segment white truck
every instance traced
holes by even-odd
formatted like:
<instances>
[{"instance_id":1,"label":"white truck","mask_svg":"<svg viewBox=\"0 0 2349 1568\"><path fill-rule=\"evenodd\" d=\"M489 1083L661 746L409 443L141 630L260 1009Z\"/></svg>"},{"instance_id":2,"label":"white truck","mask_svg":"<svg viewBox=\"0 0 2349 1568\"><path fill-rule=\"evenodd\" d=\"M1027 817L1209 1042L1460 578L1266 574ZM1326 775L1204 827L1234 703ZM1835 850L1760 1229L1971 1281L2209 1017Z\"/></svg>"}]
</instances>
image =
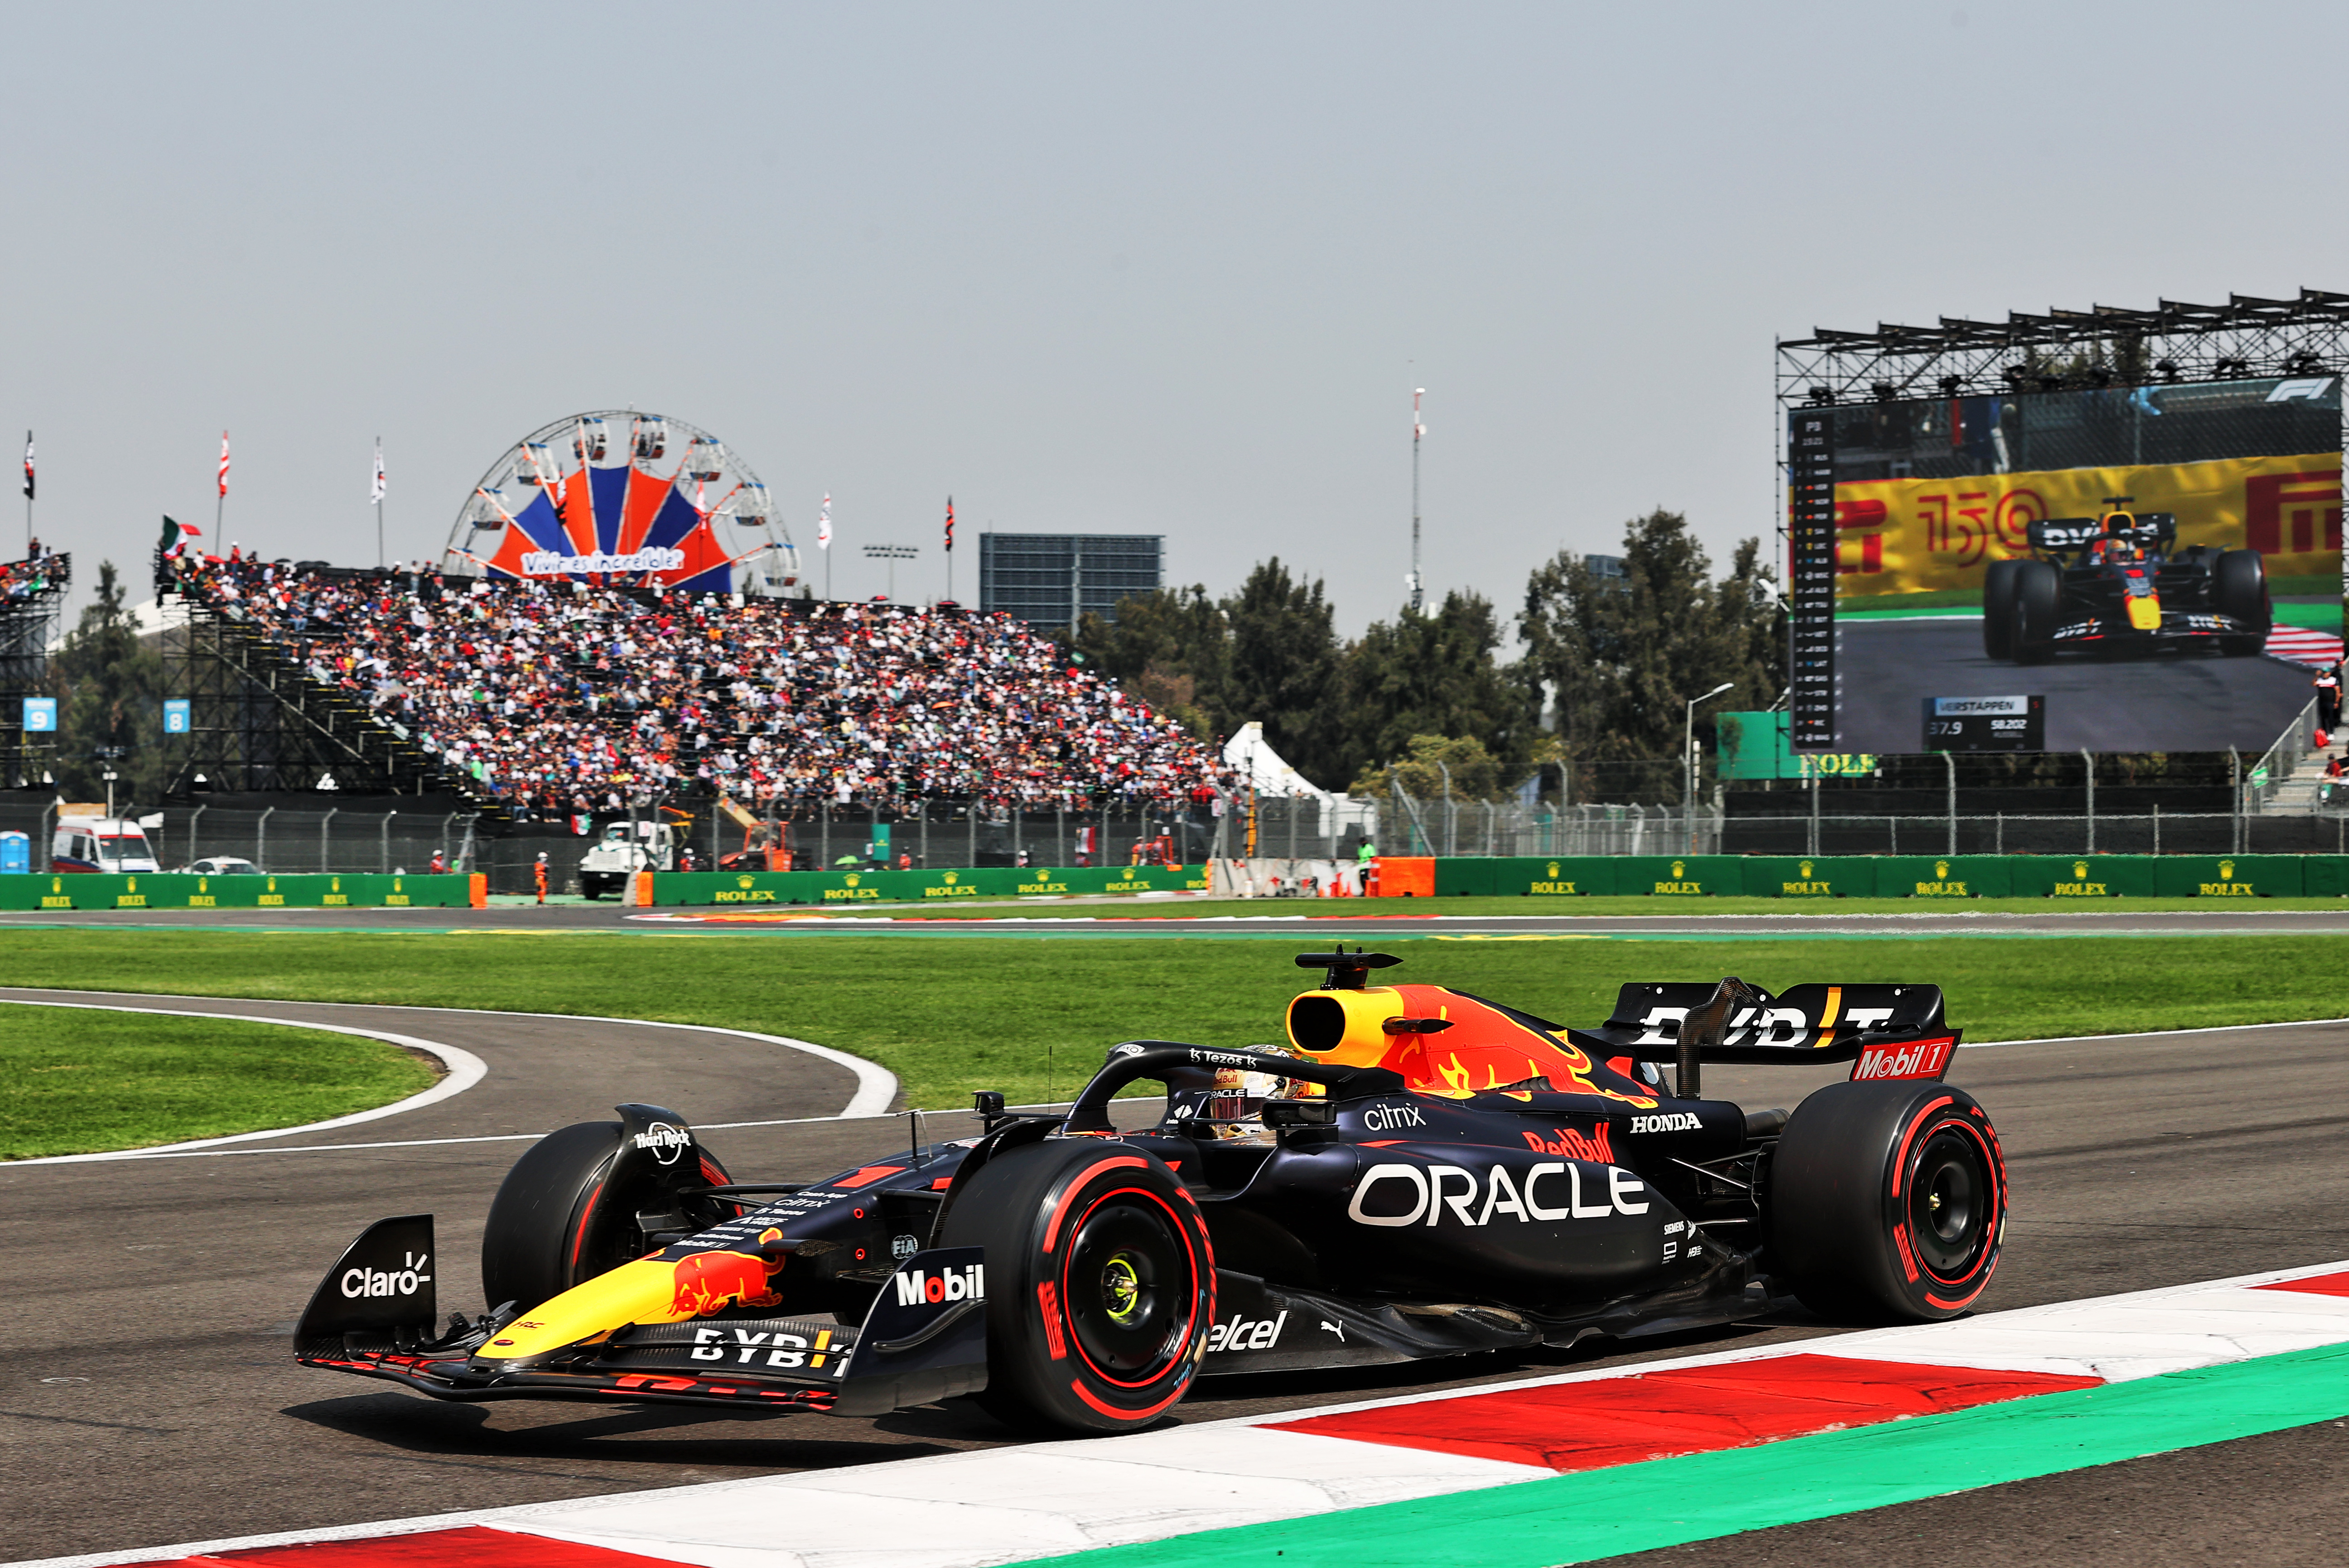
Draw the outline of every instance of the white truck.
<instances>
[{"instance_id":1,"label":"white truck","mask_svg":"<svg viewBox=\"0 0 2349 1568\"><path fill-rule=\"evenodd\" d=\"M142 874L158 871L158 864L139 820L107 816L104 805L61 804L52 839L51 871L56 872Z\"/></svg>"},{"instance_id":2,"label":"white truck","mask_svg":"<svg viewBox=\"0 0 2349 1568\"><path fill-rule=\"evenodd\" d=\"M580 892L590 900L606 894L626 892L629 877L638 871L667 871L675 869L677 846L674 827L666 822L641 820L636 822L616 821L606 825L599 839L579 862Z\"/></svg>"}]
</instances>

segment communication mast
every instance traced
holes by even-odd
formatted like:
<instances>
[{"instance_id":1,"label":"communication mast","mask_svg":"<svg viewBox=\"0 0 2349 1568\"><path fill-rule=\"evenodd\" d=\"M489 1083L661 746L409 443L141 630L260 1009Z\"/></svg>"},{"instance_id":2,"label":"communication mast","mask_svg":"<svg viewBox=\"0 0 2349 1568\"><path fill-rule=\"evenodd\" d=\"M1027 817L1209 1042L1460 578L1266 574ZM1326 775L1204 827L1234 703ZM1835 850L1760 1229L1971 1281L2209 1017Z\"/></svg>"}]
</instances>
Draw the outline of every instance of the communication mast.
<instances>
[{"instance_id":1,"label":"communication mast","mask_svg":"<svg viewBox=\"0 0 2349 1568\"><path fill-rule=\"evenodd\" d=\"M1421 443L1425 431L1420 417L1424 389L1415 389L1413 394L1412 532L1411 568L1408 580L1410 588L1410 607L1415 614L1422 610L1423 603L1423 582L1421 561L1421 526L1420 476Z\"/></svg>"}]
</instances>

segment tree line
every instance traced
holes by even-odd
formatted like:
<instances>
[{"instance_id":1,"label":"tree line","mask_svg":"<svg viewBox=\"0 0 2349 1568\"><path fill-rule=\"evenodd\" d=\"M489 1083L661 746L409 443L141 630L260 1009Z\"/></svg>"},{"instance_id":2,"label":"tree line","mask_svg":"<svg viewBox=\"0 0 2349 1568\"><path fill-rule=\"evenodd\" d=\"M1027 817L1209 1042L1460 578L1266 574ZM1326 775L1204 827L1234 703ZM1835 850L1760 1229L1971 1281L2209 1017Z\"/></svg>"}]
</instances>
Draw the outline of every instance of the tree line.
<instances>
[{"instance_id":1,"label":"tree line","mask_svg":"<svg viewBox=\"0 0 2349 1568\"><path fill-rule=\"evenodd\" d=\"M1087 613L1071 639L1074 652L1135 696L1216 742L1255 720L1281 755L1320 787L1383 794L1393 778L1413 794L1437 794L1444 771L1455 797L1497 799L1550 763L1599 764L1678 763L1686 701L1726 681L1733 687L1706 711L1764 710L1776 705L1783 686L1783 609L1758 538L1741 541L1722 577L1682 514L1659 509L1625 525L1619 576L1597 571L1579 555L1564 551L1532 572L1512 626L1483 595L1454 590L1432 611L1404 609L1349 641L1339 637L1321 580L1304 581L1276 556L1257 566L1237 592L1212 599L1201 586L1166 589L1121 601L1114 621ZM1710 719L1699 714L1699 735L1711 737Z\"/></svg>"}]
</instances>

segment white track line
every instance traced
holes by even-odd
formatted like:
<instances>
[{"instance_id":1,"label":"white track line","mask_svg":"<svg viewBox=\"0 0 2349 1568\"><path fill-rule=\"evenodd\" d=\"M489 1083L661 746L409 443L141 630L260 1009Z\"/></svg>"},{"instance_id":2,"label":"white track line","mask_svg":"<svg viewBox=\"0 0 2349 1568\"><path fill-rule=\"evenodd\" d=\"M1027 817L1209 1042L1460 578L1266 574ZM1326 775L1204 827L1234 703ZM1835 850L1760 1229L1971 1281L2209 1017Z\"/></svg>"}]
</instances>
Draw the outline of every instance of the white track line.
<instances>
[{"instance_id":1,"label":"white track line","mask_svg":"<svg viewBox=\"0 0 2349 1568\"><path fill-rule=\"evenodd\" d=\"M498 1010L439 1008L408 1004L308 1002L303 1005L364 1007L379 1011L409 1011L478 1019L526 1018L605 1023L730 1035L779 1045L828 1061L848 1069L857 1078L858 1089L837 1116L843 1118L886 1114L898 1091L898 1080L884 1067L849 1054L796 1038L724 1027L607 1016ZM175 993L92 992L98 994L153 996L157 999L213 1004L247 1000ZM101 1005L94 1003L46 1002L31 998L0 998L42 1005ZM122 1010L160 1012L194 1011L128 1007ZM233 1017L243 1015L221 1013L209 1015ZM331 1028L327 1025L301 1024L309 1027ZM285 1129L289 1133L314 1129Z\"/></svg>"},{"instance_id":2,"label":"white track line","mask_svg":"<svg viewBox=\"0 0 2349 1568\"><path fill-rule=\"evenodd\" d=\"M1184 1425L1119 1437L995 1447L845 1467L11 1564L6 1568L102 1568L316 1542L392 1537L473 1524L710 1568L971 1568L1412 1499L1426 1499L1553 1477L1550 1468L1267 1428L1305 1417L1650 1375L1661 1371L1806 1355L2136 1378L2188 1366L2214 1366L2349 1338L2349 1302L2332 1296L2251 1295L2250 1287L2343 1270L2337 1262L1912 1325Z\"/></svg>"},{"instance_id":3,"label":"white track line","mask_svg":"<svg viewBox=\"0 0 2349 1568\"><path fill-rule=\"evenodd\" d=\"M0 1161L0 1168L195 1157L219 1150L219 1146L308 1134L367 1122L424 1107L468 1090L486 1075L487 1064L462 1048L410 1035L310 1021L213 1011L206 1008L146 1006L0 996L0 1003L142 1013L160 1016L203 1017L316 1030L376 1039L421 1052L441 1062L448 1075L433 1087L387 1106L306 1125L126 1150ZM383 1010L413 1011L478 1018L519 1017L608 1023L727 1035L784 1046L849 1068L859 1085L845 1107L834 1116L765 1123L716 1124L718 1127L794 1125L798 1123L886 1116L898 1090L897 1077L874 1063L814 1043L751 1031L604 1016L414 1007L386 1003ZM342 1148L424 1147L444 1143L535 1140L541 1134L337 1146ZM163 1000L219 1004L242 999L154 993ZM237 1153L296 1153L309 1149L221 1150ZM322 1003L333 1006L375 1006L378 1004Z\"/></svg>"},{"instance_id":4,"label":"white track line","mask_svg":"<svg viewBox=\"0 0 2349 1568\"><path fill-rule=\"evenodd\" d=\"M183 1017L200 1017L329 1032L378 1040L419 1052L439 1061L447 1072L439 1083L422 1092L381 1107L294 1127L268 1129L220 1137L183 1141L144 1149L59 1156L6 1161L1 1168L126 1160L209 1149L220 1146L332 1129L377 1120L437 1104L471 1088L487 1075L487 1064L468 1051L447 1044L399 1033L285 1018L92 1002L39 1002L20 998L0 997L0 1003Z\"/></svg>"}]
</instances>

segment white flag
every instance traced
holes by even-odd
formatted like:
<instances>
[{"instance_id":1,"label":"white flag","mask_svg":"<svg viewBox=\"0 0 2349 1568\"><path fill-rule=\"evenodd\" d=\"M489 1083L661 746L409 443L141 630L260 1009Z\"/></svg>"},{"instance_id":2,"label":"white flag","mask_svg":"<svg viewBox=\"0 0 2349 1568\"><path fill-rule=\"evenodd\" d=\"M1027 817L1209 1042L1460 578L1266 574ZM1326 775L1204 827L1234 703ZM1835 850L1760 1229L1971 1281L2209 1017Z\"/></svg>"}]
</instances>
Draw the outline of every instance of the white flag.
<instances>
[{"instance_id":1,"label":"white flag","mask_svg":"<svg viewBox=\"0 0 2349 1568\"><path fill-rule=\"evenodd\" d=\"M821 506L817 532L817 543L820 548L828 549L833 536L830 512L831 499L828 493L823 498Z\"/></svg>"},{"instance_id":2,"label":"white flag","mask_svg":"<svg viewBox=\"0 0 2349 1568\"><path fill-rule=\"evenodd\" d=\"M386 477L380 439L376 444L371 491L371 503L380 504L386 494Z\"/></svg>"}]
</instances>

